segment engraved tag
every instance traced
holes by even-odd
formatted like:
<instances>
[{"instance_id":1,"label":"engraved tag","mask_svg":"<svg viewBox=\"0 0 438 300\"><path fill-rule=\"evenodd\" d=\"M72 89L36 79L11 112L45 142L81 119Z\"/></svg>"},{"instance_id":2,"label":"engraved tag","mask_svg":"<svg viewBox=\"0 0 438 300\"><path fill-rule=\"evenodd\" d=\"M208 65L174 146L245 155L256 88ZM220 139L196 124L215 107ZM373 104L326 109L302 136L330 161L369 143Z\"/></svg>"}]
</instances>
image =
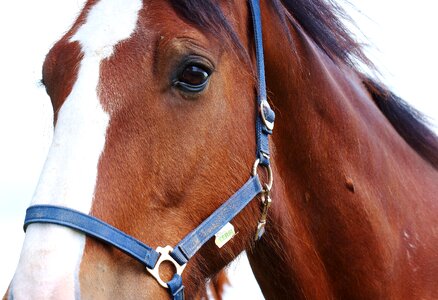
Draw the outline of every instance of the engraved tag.
<instances>
[{"instance_id":1,"label":"engraved tag","mask_svg":"<svg viewBox=\"0 0 438 300\"><path fill-rule=\"evenodd\" d=\"M235 236L235 232L234 227L231 223L227 223L226 225L215 234L215 244L220 248L224 245Z\"/></svg>"}]
</instances>

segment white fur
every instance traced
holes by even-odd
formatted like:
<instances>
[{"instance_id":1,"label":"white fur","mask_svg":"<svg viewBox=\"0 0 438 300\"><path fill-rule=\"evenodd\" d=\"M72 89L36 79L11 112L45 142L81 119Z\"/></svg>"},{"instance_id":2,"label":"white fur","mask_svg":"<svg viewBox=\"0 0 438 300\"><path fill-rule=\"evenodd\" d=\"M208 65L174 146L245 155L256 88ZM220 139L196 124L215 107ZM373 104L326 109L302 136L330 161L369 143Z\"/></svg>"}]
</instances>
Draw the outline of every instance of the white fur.
<instances>
[{"instance_id":1,"label":"white fur","mask_svg":"<svg viewBox=\"0 0 438 300\"><path fill-rule=\"evenodd\" d=\"M142 6L142 0L101 0L89 11L86 21L71 38L71 42L79 41L84 56L80 64L77 79L70 94L60 109L51 147L31 204L52 204L66 206L88 214L91 208L98 174L99 159L104 149L106 132L110 119L108 113L103 110L98 95L99 78L101 61L111 56L117 44L129 38L136 28L138 13ZM79 290L78 273L85 243L85 236L70 229L55 225L41 224L33 224L28 227L18 267L13 280L12 291L14 299L75 299Z\"/></svg>"}]
</instances>

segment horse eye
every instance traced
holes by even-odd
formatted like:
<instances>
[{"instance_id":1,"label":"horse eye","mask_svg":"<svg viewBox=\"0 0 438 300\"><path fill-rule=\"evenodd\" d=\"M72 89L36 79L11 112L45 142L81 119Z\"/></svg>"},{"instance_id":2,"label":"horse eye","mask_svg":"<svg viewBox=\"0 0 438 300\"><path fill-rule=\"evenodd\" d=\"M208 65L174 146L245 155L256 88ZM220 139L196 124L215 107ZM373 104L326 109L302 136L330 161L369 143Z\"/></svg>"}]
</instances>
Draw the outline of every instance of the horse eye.
<instances>
[{"instance_id":1,"label":"horse eye","mask_svg":"<svg viewBox=\"0 0 438 300\"><path fill-rule=\"evenodd\" d=\"M208 82L209 77L212 72L201 66L197 65L187 65L178 76L176 81L174 83L175 86L186 92L200 92L204 90Z\"/></svg>"}]
</instances>

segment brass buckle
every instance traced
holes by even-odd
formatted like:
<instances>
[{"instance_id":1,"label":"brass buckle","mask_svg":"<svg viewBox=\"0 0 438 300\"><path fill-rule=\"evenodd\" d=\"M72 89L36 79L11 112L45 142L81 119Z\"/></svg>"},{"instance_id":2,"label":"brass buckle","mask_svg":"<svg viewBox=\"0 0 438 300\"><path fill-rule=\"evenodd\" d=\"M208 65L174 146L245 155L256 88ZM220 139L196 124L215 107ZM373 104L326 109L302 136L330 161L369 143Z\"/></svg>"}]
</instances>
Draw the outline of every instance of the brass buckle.
<instances>
[{"instance_id":1,"label":"brass buckle","mask_svg":"<svg viewBox=\"0 0 438 300\"><path fill-rule=\"evenodd\" d=\"M162 262L167 261L171 262L175 267L176 269L176 274L181 275L184 270L186 266L186 264L182 265L182 266L177 263L170 255L170 254L173 250L172 246L167 246L163 248L159 246L156 250L156 251L161 254L154 268L152 269L146 268L149 273L153 276L162 287L167 288L168 288L168 284L163 281L160 276L159 272L159 268Z\"/></svg>"}]
</instances>

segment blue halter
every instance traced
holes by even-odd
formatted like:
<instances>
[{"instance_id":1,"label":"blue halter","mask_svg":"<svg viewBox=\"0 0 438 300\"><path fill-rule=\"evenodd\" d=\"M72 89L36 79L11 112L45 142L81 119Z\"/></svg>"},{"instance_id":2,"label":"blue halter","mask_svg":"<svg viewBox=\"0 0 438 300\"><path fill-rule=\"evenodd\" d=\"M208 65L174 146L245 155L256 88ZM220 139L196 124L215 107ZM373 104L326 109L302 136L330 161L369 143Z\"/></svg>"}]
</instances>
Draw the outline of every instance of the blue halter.
<instances>
[{"instance_id":1,"label":"blue halter","mask_svg":"<svg viewBox=\"0 0 438 300\"><path fill-rule=\"evenodd\" d=\"M270 203L269 193L272 186L272 172L270 166L268 136L272 134L275 116L267 101L264 64L261 21L259 0L250 0L254 32L258 78L258 90L257 101L259 109L256 119L256 136L257 146L256 159L250 179L233 195L196 228L185 237L173 248L169 246L162 248L153 249L140 241L128 235L108 224L92 216L64 207L49 205L39 205L31 206L27 209L24 224L24 231L31 223L50 223L72 228L115 247L141 262L162 286L167 288L173 299L180 300L184 299L184 288L181 275L187 263L207 241L211 238L224 226L229 222L258 195L262 194L263 212L257 228L256 240L260 239L264 231L267 213ZM164 261L170 261L176 268L176 272L171 280L165 284L159 276L159 266ZM257 171L259 165L265 168L268 172L268 183L262 186Z\"/></svg>"}]
</instances>

